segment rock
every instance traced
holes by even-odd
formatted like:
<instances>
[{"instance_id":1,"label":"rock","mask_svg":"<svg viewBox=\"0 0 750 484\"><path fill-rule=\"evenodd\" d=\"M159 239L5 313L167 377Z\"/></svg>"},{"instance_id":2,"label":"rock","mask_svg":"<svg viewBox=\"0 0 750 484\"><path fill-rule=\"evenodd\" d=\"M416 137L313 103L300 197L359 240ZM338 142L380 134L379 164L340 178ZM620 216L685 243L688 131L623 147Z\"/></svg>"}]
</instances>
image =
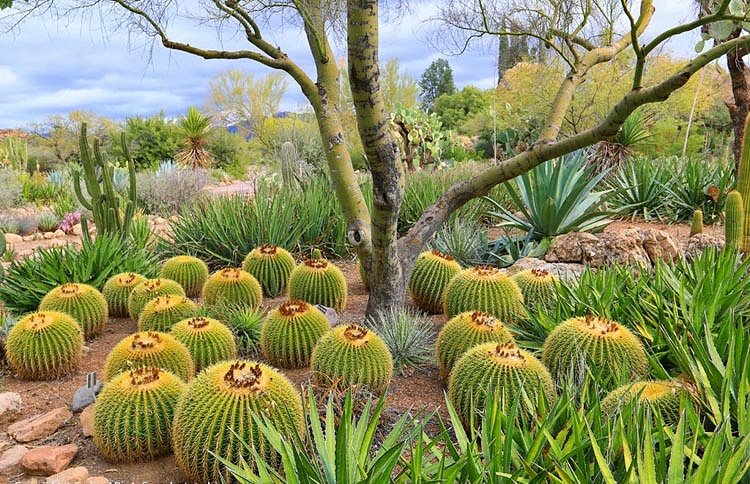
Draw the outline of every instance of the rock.
<instances>
[{"instance_id":1,"label":"rock","mask_svg":"<svg viewBox=\"0 0 750 484\"><path fill-rule=\"evenodd\" d=\"M598 238L594 234L576 232L560 235L554 238L547 252L545 259L548 262L570 262L579 263L583 260L582 243L588 243L597 242Z\"/></svg>"},{"instance_id":2,"label":"rock","mask_svg":"<svg viewBox=\"0 0 750 484\"><path fill-rule=\"evenodd\" d=\"M677 245L671 237L665 231L654 229L643 229L641 233L643 247L649 258L652 264L654 264L659 261L676 261L680 256L680 251Z\"/></svg>"},{"instance_id":3,"label":"rock","mask_svg":"<svg viewBox=\"0 0 750 484\"><path fill-rule=\"evenodd\" d=\"M68 407L60 407L44 414L34 416L17 422L8 427L8 434L18 442L24 443L47 437L53 433L68 420L73 416Z\"/></svg>"},{"instance_id":4,"label":"rock","mask_svg":"<svg viewBox=\"0 0 750 484\"><path fill-rule=\"evenodd\" d=\"M82 235L82 228L80 223L75 225L72 228L72 234L75 235L79 236Z\"/></svg>"},{"instance_id":5,"label":"rock","mask_svg":"<svg viewBox=\"0 0 750 484\"><path fill-rule=\"evenodd\" d=\"M319 304L315 306L326 316L330 326L333 327L337 325L339 320L339 316L335 309L331 308Z\"/></svg>"},{"instance_id":6,"label":"rock","mask_svg":"<svg viewBox=\"0 0 750 484\"><path fill-rule=\"evenodd\" d=\"M6 233L5 236L6 242L9 244L17 244L23 242L23 238L19 235L11 233Z\"/></svg>"},{"instance_id":7,"label":"rock","mask_svg":"<svg viewBox=\"0 0 750 484\"><path fill-rule=\"evenodd\" d=\"M81 412L80 417L80 421L82 429L82 433L84 437L92 437L93 411L93 406L88 406Z\"/></svg>"},{"instance_id":8,"label":"rock","mask_svg":"<svg viewBox=\"0 0 750 484\"><path fill-rule=\"evenodd\" d=\"M565 280L577 280L586 267L582 264L576 263L554 263L546 262L542 259L527 257L518 260L511 266L507 269L508 273L512 275L527 269L535 269L544 270Z\"/></svg>"},{"instance_id":9,"label":"rock","mask_svg":"<svg viewBox=\"0 0 750 484\"><path fill-rule=\"evenodd\" d=\"M22 406L22 399L19 393L13 392L4 392L0 394L0 423L7 422L14 420L20 411Z\"/></svg>"},{"instance_id":10,"label":"rock","mask_svg":"<svg viewBox=\"0 0 750 484\"><path fill-rule=\"evenodd\" d=\"M2 433L0 437L0 454L14 445L9 439L8 440L7 434Z\"/></svg>"},{"instance_id":11,"label":"rock","mask_svg":"<svg viewBox=\"0 0 750 484\"><path fill-rule=\"evenodd\" d=\"M22 240L25 242L31 241L35 240L35 234L31 234L33 235L27 235L22 237Z\"/></svg>"},{"instance_id":12,"label":"rock","mask_svg":"<svg viewBox=\"0 0 750 484\"><path fill-rule=\"evenodd\" d=\"M111 481L107 478L102 476L94 476L96 477L91 477L87 479L86 484L110 484Z\"/></svg>"},{"instance_id":13,"label":"rock","mask_svg":"<svg viewBox=\"0 0 750 484\"><path fill-rule=\"evenodd\" d=\"M584 263L592 267L599 267L612 264L645 265L650 266L651 262L643 246L643 241L640 230L636 228L631 228L616 232L608 232L600 234L596 240L589 239L581 242L581 246Z\"/></svg>"},{"instance_id":14,"label":"rock","mask_svg":"<svg viewBox=\"0 0 750 484\"><path fill-rule=\"evenodd\" d=\"M44 239L50 240L55 238L54 232L44 232L43 235Z\"/></svg>"},{"instance_id":15,"label":"rock","mask_svg":"<svg viewBox=\"0 0 750 484\"><path fill-rule=\"evenodd\" d=\"M89 473L87 468L82 466L77 466L48 477L46 484L82 484L86 482L89 477Z\"/></svg>"},{"instance_id":16,"label":"rock","mask_svg":"<svg viewBox=\"0 0 750 484\"><path fill-rule=\"evenodd\" d=\"M16 445L4 451L0 457L0 475L12 475L18 473L20 470L20 461L29 450L24 445Z\"/></svg>"},{"instance_id":17,"label":"rock","mask_svg":"<svg viewBox=\"0 0 750 484\"><path fill-rule=\"evenodd\" d=\"M700 233L690 237L685 244L684 251L686 257L691 258L696 256L703 252L707 248L723 248L725 245L725 241L723 238L717 237L704 233Z\"/></svg>"},{"instance_id":18,"label":"rock","mask_svg":"<svg viewBox=\"0 0 750 484\"><path fill-rule=\"evenodd\" d=\"M59 229L54 232L54 237L57 238L64 238L66 234L65 233L63 230Z\"/></svg>"},{"instance_id":19,"label":"rock","mask_svg":"<svg viewBox=\"0 0 750 484\"><path fill-rule=\"evenodd\" d=\"M71 406L71 410L74 412L78 412L92 404L95 400L96 396L102 388L102 382L98 382L91 388L85 385L78 388L74 394Z\"/></svg>"},{"instance_id":20,"label":"rock","mask_svg":"<svg viewBox=\"0 0 750 484\"><path fill-rule=\"evenodd\" d=\"M34 475L49 475L59 473L68 467L77 454L79 450L78 446L74 444L59 446L42 446L32 449L25 454L20 462L20 466L26 473Z\"/></svg>"},{"instance_id":21,"label":"rock","mask_svg":"<svg viewBox=\"0 0 750 484\"><path fill-rule=\"evenodd\" d=\"M34 252L34 250L32 249L25 249L25 250L18 252L16 255L18 259L22 259L31 256Z\"/></svg>"}]
</instances>

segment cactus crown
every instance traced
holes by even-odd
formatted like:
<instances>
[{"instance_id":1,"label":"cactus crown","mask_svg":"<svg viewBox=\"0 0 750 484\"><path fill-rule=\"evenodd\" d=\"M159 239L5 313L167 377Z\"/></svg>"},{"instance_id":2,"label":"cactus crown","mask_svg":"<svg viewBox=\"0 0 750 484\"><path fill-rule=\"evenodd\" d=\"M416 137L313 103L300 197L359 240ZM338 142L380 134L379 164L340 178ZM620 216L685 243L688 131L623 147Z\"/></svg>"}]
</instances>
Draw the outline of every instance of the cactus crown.
<instances>
[{"instance_id":1,"label":"cactus crown","mask_svg":"<svg viewBox=\"0 0 750 484\"><path fill-rule=\"evenodd\" d=\"M587 315L579 320L583 323L579 325L594 337L612 337L619 333L620 327L618 323L592 315Z\"/></svg>"},{"instance_id":2,"label":"cactus crown","mask_svg":"<svg viewBox=\"0 0 750 484\"><path fill-rule=\"evenodd\" d=\"M344 329L343 334L344 339L349 343L353 345L358 346L365 344L369 341L370 337L368 329L355 323L352 323Z\"/></svg>"},{"instance_id":3,"label":"cactus crown","mask_svg":"<svg viewBox=\"0 0 750 484\"><path fill-rule=\"evenodd\" d=\"M443 259L447 261L451 261L456 260L451 256L435 249L434 248L431 252L432 255L438 258L439 258Z\"/></svg>"},{"instance_id":4,"label":"cactus crown","mask_svg":"<svg viewBox=\"0 0 750 484\"><path fill-rule=\"evenodd\" d=\"M543 269L539 269L535 268L536 269L531 269L531 272L530 272L533 276L537 278L544 279L551 277L549 271Z\"/></svg>"},{"instance_id":5,"label":"cactus crown","mask_svg":"<svg viewBox=\"0 0 750 484\"><path fill-rule=\"evenodd\" d=\"M303 262L306 266L314 269L326 269L328 266L328 261L324 259L320 258L316 259L314 255L313 258L307 259Z\"/></svg>"},{"instance_id":6,"label":"cactus crown","mask_svg":"<svg viewBox=\"0 0 750 484\"><path fill-rule=\"evenodd\" d=\"M478 329L485 329L490 330L500 324L501 324L496 318L491 315L481 311L476 311L471 313L471 321L476 325Z\"/></svg>"},{"instance_id":7,"label":"cactus crown","mask_svg":"<svg viewBox=\"0 0 750 484\"><path fill-rule=\"evenodd\" d=\"M126 273L116 276L115 281L116 284L121 287L128 287L132 285L138 281L140 277L136 274L131 272L130 273Z\"/></svg>"},{"instance_id":8,"label":"cactus crown","mask_svg":"<svg viewBox=\"0 0 750 484\"><path fill-rule=\"evenodd\" d=\"M45 312L38 312L31 314L26 320L25 318L26 327L31 330L39 331L45 328L54 322L55 318L51 315Z\"/></svg>"},{"instance_id":9,"label":"cactus crown","mask_svg":"<svg viewBox=\"0 0 750 484\"><path fill-rule=\"evenodd\" d=\"M207 318L203 317L195 317L189 319L186 324L192 329L196 330L206 328L210 322Z\"/></svg>"},{"instance_id":10,"label":"cactus crown","mask_svg":"<svg viewBox=\"0 0 750 484\"><path fill-rule=\"evenodd\" d=\"M133 350L150 350L160 348L163 344L161 336L156 332L149 332L144 333L136 333L132 338L131 345L130 345Z\"/></svg>"},{"instance_id":11,"label":"cactus crown","mask_svg":"<svg viewBox=\"0 0 750 484\"><path fill-rule=\"evenodd\" d=\"M163 284L162 280L160 279L152 279L144 282L144 287L149 291L155 291L159 289Z\"/></svg>"},{"instance_id":12,"label":"cactus crown","mask_svg":"<svg viewBox=\"0 0 750 484\"><path fill-rule=\"evenodd\" d=\"M482 265L473 267L471 271L473 276L477 278L490 278L500 273L500 270L492 266Z\"/></svg>"},{"instance_id":13,"label":"cactus crown","mask_svg":"<svg viewBox=\"0 0 750 484\"><path fill-rule=\"evenodd\" d=\"M278 246L271 244L263 244L258 250L259 253L263 255L275 255L278 251Z\"/></svg>"},{"instance_id":14,"label":"cactus crown","mask_svg":"<svg viewBox=\"0 0 750 484\"><path fill-rule=\"evenodd\" d=\"M64 283L60 288L60 296L72 297L80 294L84 292L82 287L78 284L74 283Z\"/></svg>"},{"instance_id":15,"label":"cactus crown","mask_svg":"<svg viewBox=\"0 0 750 484\"><path fill-rule=\"evenodd\" d=\"M144 389L154 386L153 383L158 381L160 378L160 370L156 367L141 367L129 372L129 379L123 379L122 381L125 385L129 384L130 387Z\"/></svg>"},{"instance_id":16,"label":"cactus crown","mask_svg":"<svg viewBox=\"0 0 750 484\"><path fill-rule=\"evenodd\" d=\"M177 296L165 295L155 298L152 304L153 306L153 310L157 312L167 310L179 304L187 298Z\"/></svg>"},{"instance_id":17,"label":"cactus crown","mask_svg":"<svg viewBox=\"0 0 750 484\"><path fill-rule=\"evenodd\" d=\"M506 365L512 362L519 364L525 362L525 358L516 344L512 341L507 341L507 342L498 344L489 352L490 356Z\"/></svg>"},{"instance_id":18,"label":"cactus crown","mask_svg":"<svg viewBox=\"0 0 750 484\"><path fill-rule=\"evenodd\" d=\"M220 271L219 274L222 279L229 280L239 280L241 277L241 269L237 268L225 268Z\"/></svg>"},{"instance_id":19,"label":"cactus crown","mask_svg":"<svg viewBox=\"0 0 750 484\"><path fill-rule=\"evenodd\" d=\"M278 309L279 313L283 316L288 317L293 317L298 314L301 314L309 310L309 306L306 302L299 300L290 300L283 303Z\"/></svg>"},{"instance_id":20,"label":"cactus crown","mask_svg":"<svg viewBox=\"0 0 750 484\"><path fill-rule=\"evenodd\" d=\"M225 374L223 380L227 388L242 394L252 394L257 395L266 391L272 377L263 372L259 364L250 365L246 362L236 362L230 365L229 370Z\"/></svg>"}]
</instances>

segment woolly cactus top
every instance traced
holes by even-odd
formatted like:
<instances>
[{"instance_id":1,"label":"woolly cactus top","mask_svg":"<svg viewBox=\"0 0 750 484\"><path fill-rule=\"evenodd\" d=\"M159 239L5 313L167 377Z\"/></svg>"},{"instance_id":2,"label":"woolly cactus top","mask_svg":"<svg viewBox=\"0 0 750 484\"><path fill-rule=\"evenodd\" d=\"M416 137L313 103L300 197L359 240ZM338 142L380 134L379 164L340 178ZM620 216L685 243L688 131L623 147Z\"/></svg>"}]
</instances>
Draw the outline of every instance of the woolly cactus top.
<instances>
[{"instance_id":1,"label":"woolly cactus top","mask_svg":"<svg viewBox=\"0 0 750 484\"><path fill-rule=\"evenodd\" d=\"M304 301L300 300L288 300L279 306L278 311L282 316L292 318L297 315L302 314L306 312L310 309L310 305Z\"/></svg>"},{"instance_id":2,"label":"woolly cactus top","mask_svg":"<svg viewBox=\"0 0 750 484\"><path fill-rule=\"evenodd\" d=\"M212 320L208 318L204 317L194 317L189 319L184 323L192 330L197 331L201 331L205 330L210 327Z\"/></svg>"},{"instance_id":3,"label":"woolly cactus top","mask_svg":"<svg viewBox=\"0 0 750 484\"><path fill-rule=\"evenodd\" d=\"M162 279L159 278L155 279L151 279L143 282L144 288L149 291L155 291L159 290L165 285L165 281Z\"/></svg>"},{"instance_id":4,"label":"woolly cactus top","mask_svg":"<svg viewBox=\"0 0 750 484\"><path fill-rule=\"evenodd\" d=\"M473 311L470 316L470 320L478 331L491 331L498 326L503 325L498 319L491 315L481 311Z\"/></svg>"},{"instance_id":5,"label":"woolly cactus top","mask_svg":"<svg viewBox=\"0 0 750 484\"><path fill-rule=\"evenodd\" d=\"M120 287L130 287L138 284L143 281L142 277L137 274L131 272L129 273L123 273L116 276L113 278L115 284Z\"/></svg>"},{"instance_id":6,"label":"woolly cactus top","mask_svg":"<svg viewBox=\"0 0 750 484\"><path fill-rule=\"evenodd\" d=\"M645 381L641 382L636 382L629 386L629 392L633 395L639 395L639 401L652 401L670 395L675 395L685 390L682 386L675 382L669 381Z\"/></svg>"},{"instance_id":7,"label":"woolly cactus top","mask_svg":"<svg viewBox=\"0 0 750 484\"><path fill-rule=\"evenodd\" d=\"M85 285L76 283L63 283L59 288L57 296L64 298L73 298L84 294L90 290L90 286Z\"/></svg>"},{"instance_id":8,"label":"woolly cactus top","mask_svg":"<svg viewBox=\"0 0 750 484\"><path fill-rule=\"evenodd\" d=\"M229 392L241 395L259 395L263 393L267 390L272 379L271 371L267 371L258 364L242 361L238 361L230 364L229 368L223 376L223 387Z\"/></svg>"},{"instance_id":9,"label":"woolly cactus top","mask_svg":"<svg viewBox=\"0 0 750 484\"><path fill-rule=\"evenodd\" d=\"M529 274L535 278L545 280L551 280L555 277L551 275L549 271L543 269L539 269L535 268L536 269L530 269L528 273Z\"/></svg>"},{"instance_id":10,"label":"woolly cactus top","mask_svg":"<svg viewBox=\"0 0 750 484\"><path fill-rule=\"evenodd\" d=\"M243 279L243 270L239 268L226 268L219 271L216 276L219 279L229 282L238 281Z\"/></svg>"},{"instance_id":11,"label":"woolly cactus top","mask_svg":"<svg viewBox=\"0 0 750 484\"><path fill-rule=\"evenodd\" d=\"M498 344L488 351L489 356L499 364L506 366L524 366L526 363L526 357L512 340L507 342Z\"/></svg>"},{"instance_id":12,"label":"woolly cactus top","mask_svg":"<svg viewBox=\"0 0 750 484\"><path fill-rule=\"evenodd\" d=\"M187 301L187 298L182 296L164 295L156 298L151 302L149 303L151 308L154 312L158 312L167 311Z\"/></svg>"},{"instance_id":13,"label":"woolly cactus top","mask_svg":"<svg viewBox=\"0 0 750 484\"><path fill-rule=\"evenodd\" d=\"M572 319L570 323L578 330L590 337L597 338L619 338L629 333L626 329L622 327L616 322L607 319L592 315L586 315L586 316Z\"/></svg>"},{"instance_id":14,"label":"woolly cactus top","mask_svg":"<svg viewBox=\"0 0 750 484\"><path fill-rule=\"evenodd\" d=\"M361 346L366 344L373 338L373 334L366 328L355 323L353 323L347 326L340 326L335 329L338 338L353 346Z\"/></svg>"},{"instance_id":15,"label":"woolly cactus top","mask_svg":"<svg viewBox=\"0 0 750 484\"><path fill-rule=\"evenodd\" d=\"M329 264L328 260L322 259L307 259L304 261L304 265L310 268L318 270L323 270L327 268Z\"/></svg>"},{"instance_id":16,"label":"woolly cactus top","mask_svg":"<svg viewBox=\"0 0 750 484\"><path fill-rule=\"evenodd\" d=\"M455 259L451 256L437 250L434 249L430 251L430 254L436 258L442 259L446 261L454 261Z\"/></svg>"},{"instance_id":17,"label":"woolly cactus top","mask_svg":"<svg viewBox=\"0 0 750 484\"><path fill-rule=\"evenodd\" d=\"M41 331L62 318L68 320L70 318L62 313L51 311L40 311L31 314L25 318L21 319L17 324L21 325L22 328L31 331Z\"/></svg>"},{"instance_id":18,"label":"woolly cactus top","mask_svg":"<svg viewBox=\"0 0 750 484\"><path fill-rule=\"evenodd\" d=\"M159 368L153 367L141 367L129 372L127 378L122 378L116 381L124 390L128 390L145 391L157 387L161 384L162 374L163 373Z\"/></svg>"},{"instance_id":19,"label":"woolly cactus top","mask_svg":"<svg viewBox=\"0 0 750 484\"><path fill-rule=\"evenodd\" d=\"M142 332L131 335L131 339L130 348L136 351L149 352L156 352L162 349L167 344L161 334L157 332L147 331L149 332Z\"/></svg>"},{"instance_id":20,"label":"woolly cactus top","mask_svg":"<svg viewBox=\"0 0 750 484\"><path fill-rule=\"evenodd\" d=\"M501 270L497 268L490 266L476 266L471 269L469 273L473 278L480 279L490 279L503 274Z\"/></svg>"},{"instance_id":21,"label":"woolly cactus top","mask_svg":"<svg viewBox=\"0 0 750 484\"><path fill-rule=\"evenodd\" d=\"M258 248L257 251L260 254L266 256L271 256L276 255L279 251L279 247L275 245L271 244L264 244Z\"/></svg>"}]
</instances>

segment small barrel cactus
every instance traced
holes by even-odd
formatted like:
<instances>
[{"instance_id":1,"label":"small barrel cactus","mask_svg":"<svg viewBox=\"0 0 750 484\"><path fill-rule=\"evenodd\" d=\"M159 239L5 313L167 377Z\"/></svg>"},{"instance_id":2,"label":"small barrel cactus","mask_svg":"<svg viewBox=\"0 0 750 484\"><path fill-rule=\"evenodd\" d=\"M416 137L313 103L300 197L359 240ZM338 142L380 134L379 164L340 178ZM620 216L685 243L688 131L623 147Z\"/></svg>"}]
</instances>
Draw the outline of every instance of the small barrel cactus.
<instances>
[{"instance_id":1,"label":"small barrel cactus","mask_svg":"<svg viewBox=\"0 0 750 484\"><path fill-rule=\"evenodd\" d=\"M444 305L447 316L451 317L466 311L483 311L500 319L504 324L513 325L525 318L525 309L523 305L523 296L517 284L508 276L498 269L490 266L478 266L461 272L452 279L446 288L444 296Z\"/></svg>"},{"instance_id":2,"label":"small barrel cactus","mask_svg":"<svg viewBox=\"0 0 750 484\"><path fill-rule=\"evenodd\" d=\"M465 353L456 363L451 371L448 389L448 398L460 417L465 426L469 426L472 421L477 422L485 407L488 390L492 389L494 398L499 398L502 409L507 412L524 393L533 405L543 398L550 404L556 399L554 383L547 369L532 354L517 347L513 341L504 343L487 343L476 346ZM527 417L535 414L535 408L526 408L522 400L518 411L520 416Z\"/></svg>"},{"instance_id":3,"label":"small barrel cactus","mask_svg":"<svg viewBox=\"0 0 750 484\"><path fill-rule=\"evenodd\" d=\"M209 274L208 268L202 260L192 256L183 255L173 257L165 261L161 269L160 276L161 278L173 280L182 286L185 292L187 297L199 297Z\"/></svg>"},{"instance_id":4,"label":"small barrel cactus","mask_svg":"<svg viewBox=\"0 0 750 484\"><path fill-rule=\"evenodd\" d=\"M211 275L204 286L203 291L203 301L205 305L211 306L217 304L228 304L236 306L244 306L254 308L258 307L262 302L262 290L260 285L256 279L249 273L238 268L225 268Z\"/></svg>"},{"instance_id":5,"label":"small barrel cactus","mask_svg":"<svg viewBox=\"0 0 750 484\"><path fill-rule=\"evenodd\" d=\"M242 265L242 269L251 274L260 283L264 295L270 297L275 297L286 291L290 274L294 270L296 263L292 255L283 248L270 244L266 244L254 249L245 258Z\"/></svg>"},{"instance_id":6,"label":"small barrel cactus","mask_svg":"<svg viewBox=\"0 0 750 484\"><path fill-rule=\"evenodd\" d=\"M341 384L346 385L362 385L367 387L375 393L382 393L386 391L393 372L393 363L392 356L387 346L379 336L360 325L351 324L338 326L327 332L320 340L313 350L311 361L314 381L319 384L326 386Z\"/></svg>"},{"instance_id":7,"label":"small barrel cactus","mask_svg":"<svg viewBox=\"0 0 750 484\"><path fill-rule=\"evenodd\" d=\"M479 344L494 342L495 343L504 343L513 340L512 336L504 324L493 316L480 311L462 313L449 320L443 327L438 336L436 344L436 354L442 378L447 378L456 361L469 349Z\"/></svg>"},{"instance_id":8,"label":"small barrel cactus","mask_svg":"<svg viewBox=\"0 0 750 484\"><path fill-rule=\"evenodd\" d=\"M568 380L581 381L589 370L601 371L603 376L611 382L630 381L644 376L648 369L648 359L644 348L640 340L626 328L616 322L591 315L569 319L557 326L548 336L543 346L542 360L558 382Z\"/></svg>"},{"instance_id":9,"label":"small barrel cactus","mask_svg":"<svg viewBox=\"0 0 750 484\"><path fill-rule=\"evenodd\" d=\"M135 287L146 280L146 278L138 274L130 272L131 273L121 273L111 277L104 285L102 293L108 304L109 315L113 317L128 317L128 298Z\"/></svg>"},{"instance_id":10,"label":"small barrel cactus","mask_svg":"<svg viewBox=\"0 0 750 484\"><path fill-rule=\"evenodd\" d=\"M423 311L433 314L443 313L443 298L445 289L452 278L462 271L460 264L451 257L436 250L421 253L416 262L408 283L408 290L416 306Z\"/></svg>"},{"instance_id":11,"label":"small barrel cactus","mask_svg":"<svg viewBox=\"0 0 750 484\"><path fill-rule=\"evenodd\" d=\"M170 330L174 324L182 320L195 316L198 308L194 302L186 297L182 296L163 295L151 300L144 307L140 314L138 322L139 331L155 331L166 332Z\"/></svg>"},{"instance_id":12,"label":"small barrel cactus","mask_svg":"<svg viewBox=\"0 0 750 484\"><path fill-rule=\"evenodd\" d=\"M734 190L727 195L725 211L725 238L727 246L729 246L739 250L743 250L744 237L745 213L744 204L746 203L738 191Z\"/></svg>"},{"instance_id":13,"label":"small barrel cactus","mask_svg":"<svg viewBox=\"0 0 750 484\"><path fill-rule=\"evenodd\" d=\"M250 460L246 445L253 445L259 456L274 465L280 465L280 457L257 429L256 418L265 417L282 435L291 436L304 432L304 421L301 397L290 381L281 373L265 365L249 361L232 361L219 363L204 370L192 382L178 404L173 426L173 448L178 467L191 482L235 482L230 472L218 457L230 462L239 462L241 457Z\"/></svg>"},{"instance_id":14,"label":"small barrel cactus","mask_svg":"<svg viewBox=\"0 0 750 484\"><path fill-rule=\"evenodd\" d=\"M663 380L661 381L639 381L623 385L609 393L601 402L602 414L608 417L615 417L619 412L622 406L633 400L637 400L639 404L645 404L651 407L654 412L658 413L666 424L673 425L679 421L681 399L690 397L689 391L680 382L673 380Z\"/></svg>"},{"instance_id":15,"label":"small barrel cactus","mask_svg":"<svg viewBox=\"0 0 750 484\"><path fill-rule=\"evenodd\" d=\"M81 363L83 344L83 333L78 323L69 314L52 311L40 311L26 316L18 321L11 329L6 340L6 359L11 369L23 378L34 380L51 380L68 374L78 369Z\"/></svg>"},{"instance_id":16,"label":"small barrel cactus","mask_svg":"<svg viewBox=\"0 0 750 484\"><path fill-rule=\"evenodd\" d=\"M542 269L528 269L515 274L512 278L516 283L520 289L523 296L526 307L534 311L549 310L553 309L556 303L557 295L556 287L559 282L559 278Z\"/></svg>"},{"instance_id":17,"label":"small barrel cactus","mask_svg":"<svg viewBox=\"0 0 750 484\"><path fill-rule=\"evenodd\" d=\"M137 321L141 312L147 303L156 298L163 295L182 296L186 296L184 289L175 281L168 279L157 278L144 281L133 289L128 299L128 311L130 318Z\"/></svg>"},{"instance_id":18,"label":"small barrel cactus","mask_svg":"<svg viewBox=\"0 0 750 484\"><path fill-rule=\"evenodd\" d=\"M108 305L103 295L96 289L90 285L74 283L66 283L51 290L41 301L39 307L39 311L58 311L68 314L77 321L84 333L85 338L90 339L101 333L108 317Z\"/></svg>"},{"instance_id":19,"label":"small barrel cactus","mask_svg":"<svg viewBox=\"0 0 750 484\"><path fill-rule=\"evenodd\" d=\"M232 331L226 326L217 320L204 317L193 317L179 322L173 326L170 333L179 341L185 345L193 358L197 372L220 361L235 359L237 355L237 347Z\"/></svg>"},{"instance_id":20,"label":"small barrel cactus","mask_svg":"<svg viewBox=\"0 0 750 484\"><path fill-rule=\"evenodd\" d=\"M133 370L142 367L155 367L172 372L183 380L188 381L192 378L195 372L194 362L187 348L170 334L155 332L140 332L125 337L113 347L106 359L104 366L104 378L107 382L120 373Z\"/></svg>"},{"instance_id":21,"label":"small barrel cactus","mask_svg":"<svg viewBox=\"0 0 750 484\"><path fill-rule=\"evenodd\" d=\"M311 355L314 347L320 339L330 328L328 321L324 314L315 307L303 301L290 300L284 303L268 315L261 329L260 345L264 355L271 364L283 368L299 368L309 366Z\"/></svg>"},{"instance_id":22,"label":"small barrel cactus","mask_svg":"<svg viewBox=\"0 0 750 484\"><path fill-rule=\"evenodd\" d=\"M180 378L169 372L155 367L142 367L132 371L121 373L105 385L97 398L93 408L92 435L94 443L101 453L108 461L117 463L122 462L133 463L151 460L171 452L172 423L178 400L186 389L186 385Z\"/></svg>"},{"instance_id":23,"label":"small barrel cactus","mask_svg":"<svg viewBox=\"0 0 750 484\"><path fill-rule=\"evenodd\" d=\"M345 307L347 300L347 285L346 280L341 270L332 263L322 257L320 251L316 249L311 258L298 265L290 275L288 293L289 299L302 300L312 304L318 304L335 309L340 314Z\"/></svg>"}]
</instances>

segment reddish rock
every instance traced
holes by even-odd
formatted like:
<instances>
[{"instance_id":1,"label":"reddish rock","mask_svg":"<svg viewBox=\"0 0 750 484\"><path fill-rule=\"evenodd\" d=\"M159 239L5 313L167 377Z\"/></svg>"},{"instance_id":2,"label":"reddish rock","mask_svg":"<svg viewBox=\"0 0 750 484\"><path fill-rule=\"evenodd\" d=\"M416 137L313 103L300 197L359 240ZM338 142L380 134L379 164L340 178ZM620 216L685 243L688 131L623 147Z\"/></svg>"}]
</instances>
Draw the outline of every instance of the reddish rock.
<instances>
[{"instance_id":1,"label":"reddish rock","mask_svg":"<svg viewBox=\"0 0 750 484\"><path fill-rule=\"evenodd\" d=\"M7 476L17 474L20 470L20 461L29 450L24 445L16 445L3 452L0 456L0 476Z\"/></svg>"},{"instance_id":2,"label":"reddish rock","mask_svg":"<svg viewBox=\"0 0 750 484\"><path fill-rule=\"evenodd\" d=\"M705 233L700 233L692 236L688 239L685 245L685 253L686 257L691 258L699 255L707 248L715 248L720 249L725 246L725 240L719 237L715 237Z\"/></svg>"},{"instance_id":3,"label":"reddish rock","mask_svg":"<svg viewBox=\"0 0 750 484\"><path fill-rule=\"evenodd\" d=\"M80 416L80 420L82 431L84 437L92 437L92 425L93 409L93 405L89 405L81 412Z\"/></svg>"},{"instance_id":4,"label":"reddish rock","mask_svg":"<svg viewBox=\"0 0 750 484\"><path fill-rule=\"evenodd\" d=\"M653 229L645 229L641 230L642 242L643 247L649 258L653 264L659 261L675 261L681 256L680 251L677 245L669 234L661 230Z\"/></svg>"},{"instance_id":5,"label":"reddish rock","mask_svg":"<svg viewBox=\"0 0 750 484\"><path fill-rule=\"evenodd\" d=\"M107 478L102 476L94 476L96 477L91 477L87 479L86 484L110 484L111 481Z\"/></svg>"},{"instance_id":6,"label":"reddish rock","mask_svg":"<svg viewBox=\"0 0 750 484\"><path fill-rule=\"evenodd\" d=\"M582 245L588 243L594 243L598 242L598 238L593 234L577 232L573 232L556 236L551 243L545 258L547 262L571 262L578 263L585 259L582 251Z\"/></svg>"},{"instance_id":7,"label":"reddish rock","mask_svg":"<svg viewBox=\"0 0 750 484\"><path fill-rule=\"evenodd\" d=\"M66 470L51 476L47 479L46 484L82 484L86 483L89 477L89 473L87 468L82 466L78 466Z\"/></svg>"},{"instance_id":8,"label":"reddish rock","mask_svg":"<svg viewBox=\"0 0 750 484\"><path fill-rule=\"evenodd\" d=\"M73 415L67 407L60 407L41 415L37 415L17 422L8 427L8 434L18 442L25 443L44 438L52 434Z\"/></svg>"},{"instance_id":9,"label":"reddish rock","mask_svg":"<svg viewBox=\"0 0 750 484\"><path fill-rule=\"evenodd\" d=\"M43 446L32 449L24 455L20 463L22 469L29 474L40 475L47 475L59 473L68 467L77 454L79 449L77 445L72 444L61 446Z\"/></svg>"},{"instance_id":10,"label":"reddish rock","mask_svg":"<svg viewBox=\"0 0 750 484\"><path fill-rule=\"evenodd\" d=\"M616 232L608 232L600 234L592 239L582 240L581 246L584 263L592 267L599 267L612 264L643 265L650 266L651 262L643 246L643 239L640 230L636 228L630 228Z\"/></svg>"}]
</instances>

